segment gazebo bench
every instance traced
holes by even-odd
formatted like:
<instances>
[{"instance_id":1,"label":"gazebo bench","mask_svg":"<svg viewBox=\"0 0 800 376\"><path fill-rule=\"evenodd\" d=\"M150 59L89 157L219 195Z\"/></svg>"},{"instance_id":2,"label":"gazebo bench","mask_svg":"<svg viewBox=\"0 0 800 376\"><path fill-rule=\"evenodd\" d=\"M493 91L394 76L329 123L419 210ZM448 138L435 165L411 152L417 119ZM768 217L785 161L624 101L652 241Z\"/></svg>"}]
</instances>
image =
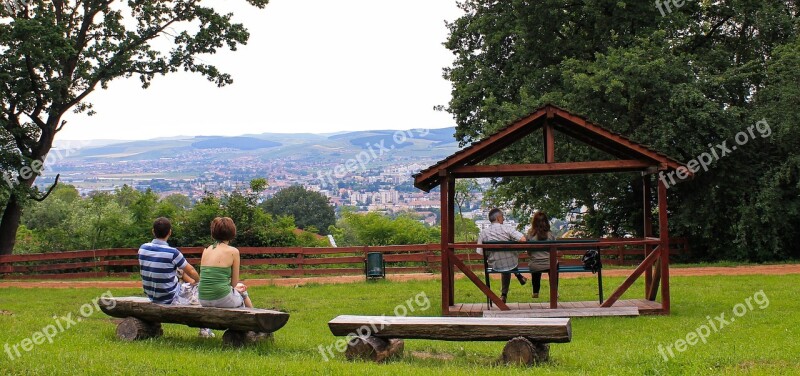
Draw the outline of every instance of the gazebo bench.
<instances>
[{"instance_id":1,"label":"gazebo bench","mask_svg":"<svg viewBox=\"0 0 800 376\"><path fill-rule=\"evenodd\" d=\"M563 343L570 342L572 337L570 318L473 318L451 317L418 317L352 316L343 315L335 318L328 323L331 332L336 336L346 336L348 340L345 356L348 360L365 359L380 362L403 353L404 339L420 339L454 341L507 341L503 351L503 360L507 363L520 363L529 365L549 360L549 343Z\"/></svg>"},{"instance_id":2,"label":"gazebo bench","mask_svg":"<svg viewBox=\"0 0 800 376\"><path fill-rule=\"evenodd\" d=\"M525 251L520 249L485 249L483 253L483 261L485 280L487 287L491 288L490 283L490 274L504 274L527 273L532 273L529 267L519 267L513 270L507 271L497 271L490 267L488 263L488 252L504 252L511 251L520 252ZM590 272L593 271L585 269L582 265L563 265L559 264L557 270L557 274L563 273ZM602 304L603 300L602 269L601 263L596 273L598 280L598 291L599 303ZM571 247L569 249L577 249L584 250L593 249L598 251L598 255L600 255L600 251L599 247L588 245ZM488 241L484 244L521 244L514 242ZM576 243L575 239L562 243L572 244ZM488 305L491 307L491 300L487 298ZM557 243L560 241L550 241L546 243ZM587 241L584 243L591 243L597 241ZM530 242L540 244L545 242ZM563 247L558 250L565 250ZM582 245L584 242L578 241Z\"/></svg>"},{"instance_id":3,"label":"gazebo bench","mask_svg":"<svg viewBox=\"0 0 800 376\"><path fill-rule=\"evenodd\" d=\"M273 337L272 333L282 328L287 322L289 318L289 313L271 310L248 308L223 308L203 307L199 305L167 305L154 303L143 297L123 297L97 300L100 308L106 315L124 319L117 325L116 336L122 340L131 341L157 337L163 334L161 323L183 324L190 327L226 330L222 338L225 344L237 347Z\"/></svg>"}]
</instances>

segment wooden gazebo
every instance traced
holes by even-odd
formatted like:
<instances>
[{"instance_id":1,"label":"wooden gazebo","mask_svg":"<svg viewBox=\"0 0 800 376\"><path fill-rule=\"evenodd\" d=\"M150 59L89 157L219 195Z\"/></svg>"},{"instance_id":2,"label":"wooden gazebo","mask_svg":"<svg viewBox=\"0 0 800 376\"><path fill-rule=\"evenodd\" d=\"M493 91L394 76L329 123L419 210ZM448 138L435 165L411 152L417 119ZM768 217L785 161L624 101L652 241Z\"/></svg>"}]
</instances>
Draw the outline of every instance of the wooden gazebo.
<instances>
[{"instance_id":1,"label":"wooden gazebo","mask_svg":"<svg viewBox=\"0 0 800 376\"><path fill-rule=\"evenodd\" d=\"M536 308L548 308L542 303L523 304L506 304L482 282L468 266L456 256L455 249L476 248L477 244L454 243L454 211L455 179L462 178L608 173L641 173L644 192L644 238L613 240L598 239L597 245L602 248L630 245L644 247L644 259L609 297L601 303L593 302L594 306L607 307L636 305L644 313L670 314L669 267L669 253L670 247L667 208L667 187L663 179L653 179L660 171L669 172L680 168L685 175L691 173L678 161L553 105L546 105L527 116L414 175L416 187L427 192L437 186L441 186L441 251L442 315L480 315L480 308L467 309L464 304L456 305L454 295L454 272L457 267L501 310ZM485 165L479 163L510 145L535 131L542 131L544 147L544 163L524 164ZM554 151L555 130L619 159L557 163ZM621 302L620 298L643 273L645 277L645 298ZM659 237L653 237L653 225L650 214L653 180L657 181ZM550 308L562 307L555 303L557 298L552 298ZM551 251L554 255L559 246L553 244ZM661 302L656 301L660 284ZM591 302L581 302L585 308ZM482 245L488 250L493 245ZM529 246L521 244L514 248Z\"/></svg>"}]
</instances>

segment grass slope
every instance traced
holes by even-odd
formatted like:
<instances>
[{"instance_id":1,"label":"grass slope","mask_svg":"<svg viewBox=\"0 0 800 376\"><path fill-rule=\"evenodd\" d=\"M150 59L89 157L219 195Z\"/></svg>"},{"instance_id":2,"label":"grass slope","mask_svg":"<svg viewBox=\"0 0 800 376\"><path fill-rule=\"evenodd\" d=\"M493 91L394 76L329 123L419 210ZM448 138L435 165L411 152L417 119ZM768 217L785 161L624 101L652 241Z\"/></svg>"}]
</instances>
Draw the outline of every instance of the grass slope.
<instances>
[{"instance_id":1,"label":"grass slope","mask_svg":"<svg viewBox=\"0 0 800 376\"><path fill-rule=\"evenodd\" d=\"M680 277L672 279L673 314L667 317L609 318L573 319L573 343L552 345L550 363L531 369L501 365L497 362L503 346L502 342L456 342L407 340L405 358L381 365L348 362L340 355L325 362L318 348L336 343L325 323L338 314L392 315L398 305L414 306L414 316L438 316L440 284L436 281L388 282L293 287L261 287L250 290L258 306L286 310L292 315L286 327L276 333L276 342L240 350L222 348L219 330L215 340L198 339L196 329L175 325L165 325L163 338L132 343L119 342L114 336L115 325L109 317L97 312L54 337L52 344L45 342L11 361L4 348L0 350L0 375L202 375L225 374L241 375L302 374L343 375L392 374L396 375L445 374L495 375L501 374L658 375L721 374L798 374L800 302L794 299L800 275L780 276ZM8 288L0 292L0 346L16 344L69 313L76 319L83 305L106 291L101 289L50 290ZM762 310L758 305L718 332L666 362L659 353L658 346L673 343L721 313L730 320L735 306L762 289L770 304ZM561 300L592 300L595 281L590 278L562 280ZM484 300L479 292L468 280L457 281L456 300L462 302L479 302ZM514 284L509 300L522 301L529 296L529 287ZM639 282L624 296L636 298L642 296L643 287ZM621 278L606 278L607 294L622 282ZM137 289L112 290L115 296L140 295ZM430 308L424 311L424 294L430 299ZM540 301L547 301L546 292Z\"/></svg>"}]
</instances>

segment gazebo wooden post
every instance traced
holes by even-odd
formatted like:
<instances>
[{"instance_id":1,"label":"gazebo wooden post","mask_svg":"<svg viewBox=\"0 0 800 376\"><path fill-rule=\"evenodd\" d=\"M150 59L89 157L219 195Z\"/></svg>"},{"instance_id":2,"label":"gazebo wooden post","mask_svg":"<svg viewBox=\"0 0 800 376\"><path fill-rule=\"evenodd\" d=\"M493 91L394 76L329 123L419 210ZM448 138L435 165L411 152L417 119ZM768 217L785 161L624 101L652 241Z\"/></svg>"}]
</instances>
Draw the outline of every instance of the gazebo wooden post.
<instances>
[{"instance_id":1,"label":"gazebo wooden post","mask_svg":"<svg viewBox=\"0 0 800 376\"><path fill-rule=\"evenodd\" d=\"M659 179L658 186L659 220L660 252L660 259L662 306L662 313L666 314L670 314L669 267L670 246L669 237L667 203L667 188L665 183Z\"/></svg>"},{"instance_id":2,"label":"gazebo wooden post","mask_svg":"<svg viewBox=\"0 0 800 376\"><path fill-rule=\"evenodd\" d=\"M454 179L448 174L446 170L439 170L440 184L440 198L441 250L442 312L445 315L449 313L449 307L454 304L454 294L452 290L454 286L452 264L449 255L449 245L452 241L453 237L453 221L452 212L454 187L452 185Z\"/></svg>"},{"instance_id":3,"label":"gazebo wooden post","mask_svg":"<svg viewBox=\"0 0 800 376\"><path fill-rule=\"evenodd\" d=\"M653 236L652 227L652 216L651 212L652 210L651 199L652 189L651 176L645 172L642 176L643 188L643 237L646 239ZM648 268L645 273L645 299L649 299L650 290L653 281L652 268ZM647 243L644 247L644 257L646 258L652 250L652 246Z\"/></svg>"},{"instance_id":4,"label":"gazebo wooden post","mask_svg":"<svg viewBox=\"0 0 800 376\"><path fill-rule=\"evenodd\" d=\"M554 143L554 128L550 121L546 120L543 129L544 153L545 163L554 163L555 159L554 150L555 146ZM550 118L549 113L548 115L548 119Z\"/></svg>"},{"instance_id":5,"label":"gazebo wooden post","mask_svg":"<svg viewBox=\"0 0 800 376\"><path fill-rule=\"evenodd\" d=\"M456 193L455 184L455 179L452 174L448 174L447 181L448 179L447 210L447 214L449 219L447 229L448 239L447 237L448 244L454 243L455 231L455 191ZM449 291L449 305L453 306L455 303L454 293L455 289L454 285L455 281L454 273L456 268L455 263L456 260L451 260L450 257L457 257L455 254L455 248L451 249L448 246L449 263L448 267L449 275L448 280L450 284Z\"/></svg>"}]
</instances>

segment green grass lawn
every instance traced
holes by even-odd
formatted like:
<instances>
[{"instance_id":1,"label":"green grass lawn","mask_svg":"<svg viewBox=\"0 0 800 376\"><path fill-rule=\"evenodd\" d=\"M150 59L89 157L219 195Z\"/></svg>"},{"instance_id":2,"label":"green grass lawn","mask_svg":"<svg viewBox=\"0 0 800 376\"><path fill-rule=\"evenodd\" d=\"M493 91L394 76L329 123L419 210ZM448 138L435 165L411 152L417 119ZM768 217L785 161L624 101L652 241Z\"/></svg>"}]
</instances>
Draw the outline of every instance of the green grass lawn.
<instances>
[{"instance_id":1,"label":"green grass lawn","mask_svg":"<svg viewBox=\"0 0 800 376\"><path fill-rule=\"evenodd\" d=\"M406 340L405 358L382 364L346 361L341 354L326 362L318 349L336 343L325 323L339 314L392 315L397 305L414 306L413 316L440 316L439 281L387 282L289 287L260 287L250 289L257 306L287 311L292 315L286 327L275 333L275 342L239 350L223 348L218 330L216 339L199 339L195 328L164 324L164 337L133 343L124 343L116 339L114 321L99 311L53 337L53 343L44 342L12 361L4 348L0 350L0 375L207 375L342 374L351 375L472 374L496 375L501 373L651 375L738 374L800 374L800 328L800 300L795 299L800 280L800 275L780 276L678 277L672 279L672 315L629 318L573 318L573 342L551 345L551 362L532 368L501 365L498 360L504 344L500 342L457 342ZM0 291L0 346L17 344L51 324L68 324L61 317L71 313L74 320L80 315L81 306L104 293L104 289L49 290L8 288ZM708 336L707 343L698 342L666 362L657 347L675 343L722 313L736 321ZM591 278L562 280L561 300L594 300L596 279ZM468 280L459 280L456 286L456 300L460 302L481 302L485 299ZM509 299L514 302L529 299L529 286L520 287L515 281ZM753 300L753 295L762 290L770 304L763 309ZM644 293L640 282L622 298L640 298ZM112 289L114 296L140 295L139 289ZM605 278L606 294L621 283L621 278ZM733 316L736 306L741 314L748 297L753 308L739 317ZM423 292L430 300L430 309L424 310ZM538 301L547 301L546 292Z\"/></svg>"}]
</instances>

